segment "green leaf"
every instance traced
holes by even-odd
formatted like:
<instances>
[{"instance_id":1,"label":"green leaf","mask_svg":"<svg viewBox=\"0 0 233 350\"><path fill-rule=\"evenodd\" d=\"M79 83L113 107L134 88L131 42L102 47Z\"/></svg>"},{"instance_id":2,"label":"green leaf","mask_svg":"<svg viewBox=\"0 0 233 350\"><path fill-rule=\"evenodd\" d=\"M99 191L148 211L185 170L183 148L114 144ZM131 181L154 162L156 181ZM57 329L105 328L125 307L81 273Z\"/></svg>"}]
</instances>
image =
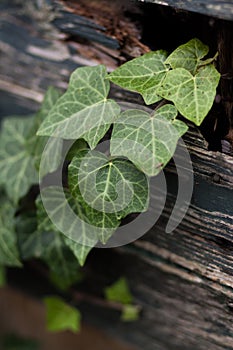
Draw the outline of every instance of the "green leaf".
<instances>
[{"instance_id":1,"label":"green leaf","mask_svg":"<svg viewBox=\"0 0 233 350\"><path fill-rule=\"evenodd\" d=\"M69 330L76 333L80 331L81 326L80 321L81 323L81 316L80 312L76 308L72 307L66 303L59 297L45 297L44 302L46 307L47 321L47 330L54 332Z\"/></svg>"},{"instance_id":2,"label":"green leaf","mask_svg":"<svg viewBox=\"0 0 233 350\"><path fill-rule=\"evenodd\" d=\"M17 217L16 224L20 252L22 259L27 260L33 258L39 258L45 262L49 267L52 281L59 289L64 290L68 289L71 285L80 280L80 266L76 258L66 244L63 236L55 230L53 231L51 226L47 231L40 227L40 229L37 228L37 219L35 215L30 215L25 213ZM43 220L44 216L48 217L45 211L45 213L41 202L37 199L38 213L39 220Z\"/></svg>"},{"instance_id":3,"label":"green leaf","mask_svg":"<svg viewBox=\"0 0 233 350\"><path fill-rule=\"evenodd\" d=\"M76 258L81 266L83 266L88 255L91 249L96 245L97 241L95 238L93 231L89 232L85 229L88 227L84 224L88 221L84 215L83 210L78 202L75 202L67 190L66 193L67 203L63 201L65 200L60 196L60 188L55 187L51 187L50 189L45 189L47 196L43 195L43 200L45 200L47 205L51 205L54 211L52 213L53 219L55 223L62 222L61 226L67 227L67 230L64 229L65 235L61 232L58 229L48 216L45 210L40 196L37 200L37 208L39 227L38 226L39 232L46 232L50 231L57 234L55 235L59 237L63 245L65 244L73 254L73 258ZM72 227L72 223L69 219L64 210L68 202L72 210L74 210L80 220L80 224L74 227L74 231L78 236L78 242L68 236L69 232L67 231ZM75 259L71 259L71 263L74 267L78 264L76 260L76 264L72 261ZM59 247L59 242L57 242L57 250ZM61 252L59 256L62 256ZM57 266L59 272L59 266ZM70 269L71 271L74 269ZM51 261L52 264L52 258Z\"/></svg>"},{"instance_id":4,"label":"green leaf","mask_svg":"<svg viewBox=\"0 0 233 350\"><path fill-rule=\"evenodd\" d=\"M161 83L165 76L169 68L165 65L165 61L167 57L167 53L161 49L157 51L147 53L124 64L115 70L109 75L109 79L114 83L126 89L140 93L144 99L146 104L151 104L159 101L161 98L157 93L157 88Z\"/></svg>"},{"instance_id":5,"label":"green leaf","mask_svg":"<svg viewBox=\"0 0 233 350\"><path fill-rule=\"evenodd\" d=\"M128 305L124 305L123 308L121 316L121 320L125 322L137 321L139 318L140 309L137 305L127 304Z\"/></svg>"},{"instance_id":6,"label":"green leaf","mask_svg":"<svg viewBox=\"0 0 233 350\"><path fill-rule=\"evenodd\" d=\"M27 150L25 145L27 140L28 133L32 126L33 118L25 117L27 118L12 117L4 120L2 124L2 128L0 138L0 166L1 170L0 175L0 184L4 185L5 188L8 195L15 203L26 194L32 185L38 182L38 176L34 164L34 160L30 153Z\"/></svg>"},{"instance_id":7,"label":"green leaf","mask_svg":"<svg viewBox=\"0 0 233 350\"><path fill-rule=\"evenodd\" d=\"M112 122L116 119L120 112L120 108L116 102L107 98L110 87L110 82L106 79L107 73L106 68L102 65L94 67L86 67L78 68L71 76L68 90L57 102L50 112L48 116L42 124L37 134L44 136L52 136L67 139L77 139L82 138L87 141L91 148L95 147L108 130Z\"/></svg>"},{"instance_id":8,"label":"green leaf","mask_svg":"<svg viewBox=\"0 0 233 350\"><path fill-rule=\"evenodd\" d=\"M129 288L127 280L123 277L122 277L119 279L110 286L105 288L104 291L105 296L106 300L111 301L118 302L124 304L131 304L133 299Z\"/></svg>"},{"instance_id":9,"label":"green leaf","mask_svg":"<svg viewBox=\"0 0 233 350\"><path fill-rule=\"evenodd\" d=\"M49 173L55 171L59 166L61 162L61 154L63 145L63 141L60 139L53 139L53 141L48 143L49 138L42 136L37 136L36 134L41 124L47 116L54 105L60 96L60 92L56 89L51 86L46 93L41 107L37 113L34 118L34 122L30 131L28 135L28 140L26 144L27 149L34 158L35 165L36 169L40 170L40 176L42 177ZM46 149L46 157L43 158L47 160L43 162L41 169L40 167L42 154Z\"/></svg>"},{"instance_id":10,"label":"green leaf","mask_svg":"<svg viewBox=\"0 0 233 350\"><path fill-rule=\"evenodd\" d=\"M177 112L176 108L172 104L167 104L154 111L150 114L141 110L128 110L122 113L114 125L112 134L110 151L112 156L117 156L121 155L126 157L138 167L142 171L149 176L156 176L160 171L168 162L172 157L175 151L178 140L187 130L188 128L182 121L176 120Z\"/></svg>"},{"instance_id":11,"label":"green leaf","mask_svg":"<svg viewBox=\"0 0 233 350\"><path fill-rule=\"evenodd\" d=\"M66 157L66 160L70 161L72 160L74 156L76 156L79 151L86 149L88 149L88 146L86 142L82 139L78 139L78 140L74 142L71 148L70 148Z\"/></svg>"},{"instance_id":12,"label":"green leaf","mask_svg":"<svg viewBox=\"0 0 233 350\"><path fill-rule=\"evenodd\" d=\"M199 126L211 108L216 94L216 89L219 83L220 75L213 65L207 65L199 69L197 74L194 76L184 68L179 68L169 71L166 76L161 85L158 89L158 93L164 98L173 102L180 113L186 118Z\"/></svg>"},{"instance_id":13,"label":"green leaf","mask_svg":"<svg viewBox=\"0 0 233 350\"><path fill-rule=\"evenodd\" d=\"M16 266L18 267L22 265L19 259L19 254L17 244L17 239L15 231L14 219L15 209L14 205L10 202L8 198L1 193L0 194L0 265L12 266Z\"/></svg>"},{"instance_id":14,"label":"green leaf","mask_svg":"<svg viewBox=\"0 0 233 350\"><path fill-rule=\"evenodd\" d=\"M170 65L173 69L179 68L183 68L187 70L192 74L195 74L200 63L202 58L207 55L209 50L208 46L203 44L199 39L195 38L180 46L169 55L165 62L165 63Z\"/></svg>"},{"instance_id":15,"label":"green leaf","mask_svg":"<svg viewBox=\"0 0 233 350\"><path fill-rule=\"evenodd\" d=\"M91 246L80 244L74 241L67 237L64 238L65 243L70 249L73 253L75 257L76 257L80 264L80 266L83 266L85 264L87 256L92 249L93 247Z\"/></svg>"},{"instance_id":16,"label":"green leaf","mask_svg":"<svg viewBox=\"0 0 233 350\"><path fill-rule=\"evenodd\" d=\"M0 265L0 288L4 287L6 284L6 271L5 267Z\"/></svg>"},{"instance_id":17,"label":"green leaf","mask_svg":"<svg viewBox=\"0 0 233 350\"><path fill-rule=\"evenodd\" d=\"M146 176L135 168L133 164L124 159L110 159L102 153L95 151L88 152L83 151L73 158L68 170L69 178L69 185L71 193L76 200L80 202L85 209L85 213L90 222L102 230L99 238L102 243L105 243L119 225L121 219L131 213L146 211L148 204L148 182Z\"/></svg>"}]
</instances>

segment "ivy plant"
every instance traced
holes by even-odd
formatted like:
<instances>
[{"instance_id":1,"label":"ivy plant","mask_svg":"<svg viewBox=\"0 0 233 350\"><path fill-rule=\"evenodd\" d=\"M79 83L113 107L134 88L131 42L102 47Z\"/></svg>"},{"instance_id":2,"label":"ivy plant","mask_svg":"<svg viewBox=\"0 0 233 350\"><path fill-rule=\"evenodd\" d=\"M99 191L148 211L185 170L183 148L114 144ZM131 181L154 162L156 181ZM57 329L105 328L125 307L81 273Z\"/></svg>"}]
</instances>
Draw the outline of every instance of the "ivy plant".
<instances>
[{"instance_id":1,"label":"ivy plant","mask_svg":"<svg viewBox=\"0 0 233 350\"><path fill-rule=\"evenodd\" d=\"M209 48L196 38L180 46L171 53L161 50L150 52L125 63L109 74L104 65L77 68L71 75L67 91L62 94L54 88L49 88L40 109L35 115L24 117L13 116L3 120L1 127L0 148L0 224L0 271L4 271L5 266L22 266L23 261L34 258L43 260L49 267L51 280L60 288L67 288L79 279L79 267L83 265L89 252L99 242L106 244L125 218L131 214L144 212L148 209L149 197L148 178L155 176L163 169L173 156L179 139L188 129L185 119L199 126L212 107L220 77L215 67L216 54L213 58L205 58ZM122 110L121 105L109 97L111 83L141 95L146 105L150 105L150 112L137 108ZM61 186L54 186L38 191L39 175L41 182L63 166L63 182L62 189L64 196L60 196ZM62 229L67 221L67 229L72 226L65 214L65 207L67 203L81 222L76 228L80 237L78 241ZM109 144L108 150L102 151L97 146L104 140L108 140ZM64 146L68 141L72 143L71 149L63 155ZM54 199L58 200L49 215L45 207L54 205ZM129 306L124 318L134 311ZM29 199L37 198L28 206ZM43 196L44 190L49 196ZM46 157L43 156L46 147Z\"/></svg>"}]
</instances>

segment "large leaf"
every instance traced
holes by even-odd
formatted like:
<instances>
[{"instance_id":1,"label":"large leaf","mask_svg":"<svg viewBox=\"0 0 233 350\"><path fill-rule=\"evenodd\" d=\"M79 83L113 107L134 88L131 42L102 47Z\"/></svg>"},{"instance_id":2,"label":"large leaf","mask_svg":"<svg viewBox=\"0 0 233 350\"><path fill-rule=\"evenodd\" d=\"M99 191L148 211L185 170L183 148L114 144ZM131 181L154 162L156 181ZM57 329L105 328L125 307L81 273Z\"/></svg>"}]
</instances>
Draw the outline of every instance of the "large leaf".
<instances>
[{"instance_id":1,"label":"large leaf","mask_svg":"<svg viewBox=\"0 0 233 350\"><path fill-rule=\"evenodd\" d=\"M68 330L70 330L74 332L78 332L81 327L80 321L81 323L81 316L80 312L76 308L72 307L65 302L59 297L55 296L52 296L44 298L44 302L46 306L47 329L52 332L58 332Z\"/></svg>"},{"instance_id":2,"label":"large leaf","mask_svg":"<svg viewBox=\"0 0 233 350\"><path fill-rule=\"evenodd\" d=\"M175 151L178 140L187 130L187 126L183 122L176 119L177 111L173 105L168 104L160 108L150 114L144 111L138 110L128 110L122 113L120 117L114 125L111 140L111 155L115 156L122 155L126 157L130 160L142 171L149 176L156 176L172 157Z\"/></svg>"},{"instance_id":3,"label":"large leaf","mask_svg":"<svg viewBox=\"0 0 233 350\"><path fill-rule=\"evenodd\" d=\"M96 238L92 228L87 225L88 221L83 212L83 209L78 202L73 200L68 191L66 191L66 195L67 203L61 195L61 189L56 187L53 187L43 190L42 195L43 199L46 203L46 207L48 206L52 208L50 212L54 221L52 222L47 213L41 200L41 196L37 201L37 209L39 225L39 232L54 232L72 252L74 256L78 259L80 266L84 265L86 259L89 252L96 244L98 239ZM71 210L74 210L78 223L78 224L73 226L69 219L69 214L66 215L67 204L70 205ZM64 228L64 232L60 232L58 228L54 223L60 223L60 227ZM73 239L68 237L69 233L72 237L74 235ZM74 238L77 237L77 242ZM70 230L66 229L67 226Z\"/></svg>"},{"instance_id":4,"label":"large leaf","mask_svg":"<svg viewBox=\"0 0 233 350\"><path fill-rule=\"evenodd\" d=\"M110 87L110 83L106 78L107 73L106 68L102 65L94 67L86 67L78 68L71 76L68 90L57 102L50 112L48 116L42 124L37 135L60 137L66 139L74 139L83 138L87 141L91 148L94 148L105 134L109 128L111 123L116 119L120 112L120 108L114 100L107 99Z\"/></svg>"},{"instance_id":5,"label":"large leaf","mask_svg":"<svg viewBox=\"0 0 233 350\"><path fill-rule=\"evenodd\" d=\"M82 151L73 159L69 167L69 184L71 192L74 198L80 202L85 209L85 213L91 223L102 230L99 238L101 242L105 243L118 226L121 219L131 213L146 211L148 204L148 184L146 176L135 168L133 164L124 159L110 159L102 153L95 151L88 152Z\"/></svg>"},{"instance_id":6,"label":"large leaf","mask_svg":"<svg viewBox=\"0 0 233 350\"><path fill-rule=\"evenodd\" d=\"M0 191L0 265L15 266L21 266L19 258L19 254L17 246L17 238L15 232L14 220L15 208L5 195Z\"/></svg>"},{"instance_id":7,"label":"large leaf","mask_svg":"<svg viewBox=\"0 0 233 350\"><path fill-rule=\"evenodd\" d=\"M157 93L157 88L166 75L168 68L165 64L165 61L167 57L167 52L160 50L154 52L150 52L123 64L109 75L109 79L114 83L122 87L132 91L138 92L142 95L144 99L146 104L152 104L162 99Z\"/></svg>"},{"instance_id":8,"label":"large leaf","mask_svg":"<svg viewBox=\"0 0 233 350\"><path fill-rule=\"evenodd\" d=\"M40 169L40 176L42 177L56 170L60 164L61 160L61 154L63 143L62 139L53 139L52 142L48 143L49 138L44 136L37 136L36 134L41 124L47 116L54 105L60 96L60 92L56 89L51 86L47 91L44 98L42 105L40 109L35 116L33 125L30 131L29 130L28 140L26 145L29 152L34 157L35 167L39 169L43 152L46 150L46 157L43 158L47 160L43 162L43 168Z\"/></svg>"},{"instance_id":9,"label":"large leaf","mask_svg":"<svg viewBox=\"0 0 233 350\"><path fill-rule=\"evenodd\" d=\"M38 183L38 176L34 164L34 159L28 151L25 145L28 133L32 126L33 118L28 117L24 118L14 117L16 118L11 117L3 121L0 139L0 166L1 170L0 175L0 184L3 184L9 197L16 203L17 203L19 199L27 193L32 184Z\"/></svg>"},{"instance_id":10,"label":"large leaf","mask_svg":"<svg viewBox=\"0 0 233 350\"><path fill-rule=\"evenodd\" d=\"M199 126L211 108L216 94L216 89L220 79L220 75L213 65L208 65L199 69L197 74L194 77L190 72L183 68L179 68L169 71L158 90L159 94L166 99L172 101L183 116L194 123Z\"/></svg>"},{"instance_id":11,"label":"large leaf","mask_svg":"<svg viewBox=\"0 0 233 350\"><path fill-rule=\"evenodd\" d=\"M193 38L195 39L192 39L186 43L180 46L169 55L165 62L165 63L170 64L173 69L178 68L183 68L187 70L193 74L195 74L198 67L203 57L206 56L209 50L208 46L203 44L199 39Z\"/></svg>"}]
</instances>

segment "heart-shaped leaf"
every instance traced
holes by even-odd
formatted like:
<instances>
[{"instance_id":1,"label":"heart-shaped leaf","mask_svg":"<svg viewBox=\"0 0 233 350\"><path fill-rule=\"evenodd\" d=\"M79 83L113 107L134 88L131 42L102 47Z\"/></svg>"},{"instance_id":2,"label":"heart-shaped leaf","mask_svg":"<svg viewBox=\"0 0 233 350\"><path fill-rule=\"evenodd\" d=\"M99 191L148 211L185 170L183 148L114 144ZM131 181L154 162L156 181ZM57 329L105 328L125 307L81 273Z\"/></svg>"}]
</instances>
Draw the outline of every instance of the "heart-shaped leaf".
<instances>
[{"instance_id":1,"label":"heart-shaped leaf","mask_svg":"<svg viewBox=\"0 0 233 350\"><path fill-rule=\"evenodd\" d=\"M116 119L120 112L120 108L116 102L107 98L110 87L110 82L106 79L107 73L106 68L102 65L94 67L86 67L78 68L71 76L68 90L57 102L39 129L37 134L43 136L50 136L59 137L65 139L77 139L82 138L87 141L91 148L94 148L105 134L109 128L111 123Z\"/></svg>"},{"instance_id":2,"label":"heart-shaped leaf","mask_svg":"<svg viewBox=\"0 0 233 350\"><path fill-rule=\"evenodd\" d=\"M182 121L176 120L177 112L176 108L173 105L169 104L158 109L151 114L140 110L128 110L122 113L120 117L114 125L111 140L111 155L117 156L122 155L126 157L138 167L142 171L149 176L154 176L158 174L163 167L164 167L174 154L178 140L188 129L186 125Z\"/></svg>"},{"instance_id":3,"label":"heart-shaped leaf","mask_svg":"<svg viewBox=\"0 0 233 350\"><path fill-rule=\"evenodd\" d=\"M130 61L125 63L115 70L109 75L109 79L114 83L124 88L132 91L139 92L143 97L146 104L151 104L159 101L161 98L157 93L157 88L166 75L168 68L165 64L165 61L167 57L167 53L162 50L158 50L158 51L146 53L145 55L141 56Z\"/></svg>"},{"instance_id":4,"label":"heart-shaped leaf","mask_svg":"<svg viewBox=\"0 0 233 350\"><path fill-rule=\"evenodd\" d=\"M28 133L31 129L33 122L34 122L32 117L16 118L18 117L12 117L3 121L0 139L0 166L1 170L0 175L0 184L4 185L8 196L16 203L17 203L20 198L25 195L33 184L38 183L38 176L34 164L34 159L27 149L26 145Z\"/></svg>"},{"instance_id":5,"label":"heart-shaped leaf","mask_svg":"<svg viewBox=\"0 0 233 350\"><path fill-rule=\"evenodd\" d=\"M211 108L216 94L216 89L220 79L220 75L213 65L207 65L199 69L197 74L194 77L190 72L183 68L179 68L169 71L158 90L160 95L166 99L173 102L180 113L186 118L199 126Z\"/></svg>"},{"instance_id":6,"label":"heart-shaped leaf","mask_svg":"<svg viewBox=\"0 0 233 350\"><path fill-rule=\"evenodd\" d=\"M166 60L165 63L170 65L173 69L178 68L183 68L187 70L193 74L195 74L198 67L202 58L207 55L207 54L209 50L208 46L203 44L199 39L193 38L195 39L192 39L186 43L180 46L171 53Z\"/></svg>"},{"instance_id":7,"label":"heart-shaped leaf","mask_svg":"<svg viewBox=\"0 0 233 350\"><path fill-rule=\"evenodd\" d=\"M106 243L108 239L120 224L120 220L131 213L146 211L148 204L148 182L146 176L135 168L133 164L124 159L110 159L102 153L96 151L86 152L80 152L78 156L73 159L69 167L69 187L74 198L79 201L84 208L86 215L91 223L101 229L99 237L102 243Z\"/></svg>"}]
</instances>

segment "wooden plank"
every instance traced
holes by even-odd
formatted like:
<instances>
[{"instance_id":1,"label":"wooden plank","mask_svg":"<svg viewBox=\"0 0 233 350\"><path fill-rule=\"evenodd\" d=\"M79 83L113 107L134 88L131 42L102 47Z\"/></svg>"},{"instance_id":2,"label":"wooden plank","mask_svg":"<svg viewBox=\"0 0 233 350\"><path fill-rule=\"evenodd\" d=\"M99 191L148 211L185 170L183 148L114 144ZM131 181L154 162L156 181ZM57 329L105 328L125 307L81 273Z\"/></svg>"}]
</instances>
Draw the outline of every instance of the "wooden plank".
<instances>
[{"instance_id":1,"label":"wooden plank","mask_svg":"<svg viewBox=\"0 0 233 350\"><path fill-rule=\"evenodd\" d=\"M137 0L140 1L145 2L174 7L174 8L198 13L203 14L210 16L224 19L229 20L233 20L233 4L231 0L225 1L227 0L194 0L196 1L190 0Z\"/></svg>"}]
</instances>

